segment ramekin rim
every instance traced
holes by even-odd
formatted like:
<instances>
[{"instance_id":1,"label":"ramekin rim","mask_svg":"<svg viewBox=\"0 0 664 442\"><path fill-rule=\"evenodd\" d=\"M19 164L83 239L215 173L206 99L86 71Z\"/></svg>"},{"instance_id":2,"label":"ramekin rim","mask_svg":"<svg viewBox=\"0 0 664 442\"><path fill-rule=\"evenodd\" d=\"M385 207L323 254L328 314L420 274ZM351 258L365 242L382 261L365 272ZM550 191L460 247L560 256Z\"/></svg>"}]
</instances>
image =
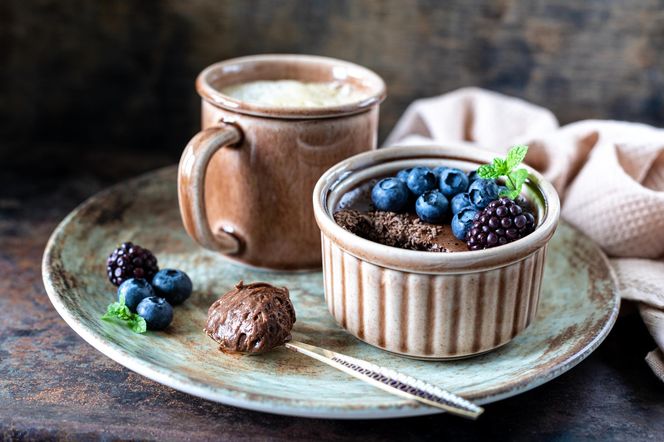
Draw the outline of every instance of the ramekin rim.
<instances>
[{"instance_id":1,"label":"ramekin rim","mask_svg":"<svg viewBox=\"0 0 664 442\"><path fill-rule=\"evenodd\" d=\"M313 194L314 215L322 234L336 245L357 258L382 267L415 273L436 274L448 274L473 273L506 266L519 261L545 246L553 235L558 224L560 213L560 201L555 188L538 172L529 166L525 165L530 177L537 178L535 183L545 199L546 218L531 234L514 242L498 247L483 250L446 253L408 250L384 245L357 236L337 225L324 204L323 192L329 192L338 180L330 180L334 176L347 178L353 171L350 165L357 162L371 162L364 167L377 164L381 160L390 160L416 158L433 158L440 156L441 150L450 153L453 149L458 151L454 159L469 161L491 161L493 153L482 149L465 146L460 149L455 147L414 145L408 146L401 145L362 153L346 159L333 166L322 175L316 184ZM462 263L471 260L472 266Z\"/></svg>"}]
</instances>

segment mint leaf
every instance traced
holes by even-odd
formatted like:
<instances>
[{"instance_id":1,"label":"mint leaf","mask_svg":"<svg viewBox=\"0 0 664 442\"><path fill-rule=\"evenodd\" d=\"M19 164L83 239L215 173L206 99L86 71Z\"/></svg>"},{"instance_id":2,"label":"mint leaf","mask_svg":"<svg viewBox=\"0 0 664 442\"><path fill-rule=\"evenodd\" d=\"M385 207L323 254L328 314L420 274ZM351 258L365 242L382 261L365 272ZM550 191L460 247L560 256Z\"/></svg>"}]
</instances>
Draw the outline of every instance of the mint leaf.
<instances>
[{"instance_id":1,"label":"mint leaf","mask_svg":"<svg viewBox=\"0 0 664 442\"><path fill-rule=\"evenodd\" d=\"M515 189L511 190L507 189L500 192L499 195L501 197L505 197L509 198L513 200L517 197L518 197L520 193L519 191Z\"/></svg>"},{"instance_id":2,"label":"mint leaf","mask_svg":"<svg viewBox=\"0 0 664 442\"><path fill-rule=\"evenodd\" d=\"M100 319L109 321L118 320L126 323L135 333L145 333L147 329L145 319L135 313L131 312L124 302L124 297L121 297L120 301L109 304L106 313Z\"/></svg>"},{"instance_id":3,"label":"mint leaf","mask_svg":"<svg viewBox=\"0 0 664 442\"><path fill-rule=\"evenodd\" d=\"M132 330L136 333L145 333L147 330L147 326L146 322L144 318L136 314L134 319L129 322L129 325Z\"/></svg>"},{"instance_id":4,"label":"mint leaf","mask_svg":"<svg viewBox=\"0 0 664 442\"><path fill-rule=\"evenodd\" d=\"M115 302L108 305L106 313L102 317L102 319L110 319L115 318L126 319L131 313L125 304L119 302Z\"/></svg>"},{"instance_id":5,"label":"mint leaf","mask_svg":"<svg viewBox=\"0 0 664 442\"><path fill-rule=\"evenodd\" d=\"M523 162L528 151L528 146L524 145L514 145L509 151L505 162L507 167L506 173L508 173L522 162Z\"/></svg>"},{"instance_id":6,"label":"mint leaf","mask_svg":"<svg viewBox=\"0 0 664 442\"><path fill-rule=\"evenodd\" d=\"M502 173L497 172L492 165L488 164L479 167L477 171L478 176L480 176L480 178L487 179L493 179L497 178L502 175L500 174Z\"/></svg>"},{"instance_id":7,"label":"mint leaf","mask_svg":"<svg viewBox=\"0 0 664 442\"><path fill-rule=\"evenodd\" d=\"M514 170L524 159L528 151L528 147L524 145L514 145L508 152L506 159L498 158L494 158L491 164L486 164L479 167L477 171L478 175L484 179L495 179L505 175L505 182L506 190L501 191L499 196L505 196L511 199L515 199L520 193L523 185L528 177L528 171L522 168Z\"/></svg>"},{"instance_id":8,"label":"mint leaf","mask_svg":"<svg viewBox=\"0 0 664 442\"><path fill-rule=\"evenodd\" d=\"M528 178L528 171L525 169L518 169L511 172L507 175L509 181L513 182L513 189L520 191L522 186Z\"/></svg>"},{"instance_id":9,"label":"mint leaf","mask_svg":"<svg viewBox=\"0 0 664 442\"><path fill-rule=\"evenodd\" d=\"M494 158L493 163L493 168L496 173L500 176L505 174L509 172L506 161L500 158Z\"/></svg>"}]
</instances>

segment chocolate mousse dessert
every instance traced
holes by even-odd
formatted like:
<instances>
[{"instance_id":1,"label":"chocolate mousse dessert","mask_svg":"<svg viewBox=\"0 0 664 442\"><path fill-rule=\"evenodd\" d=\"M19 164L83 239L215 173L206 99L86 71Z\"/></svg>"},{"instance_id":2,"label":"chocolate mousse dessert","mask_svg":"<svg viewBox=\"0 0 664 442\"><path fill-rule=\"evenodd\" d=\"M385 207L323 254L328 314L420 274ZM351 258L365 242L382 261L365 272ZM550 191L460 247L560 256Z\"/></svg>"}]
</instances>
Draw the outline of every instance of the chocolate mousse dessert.
<instances>
[{"instance_id":1,"label":"chocolate mousse dessert","mask_svg":"<svg viewBox=\"0 0 664 442\"><path fill-rule=\"evenodd\" d=\"M399 213L375 210L367 211L356 210L352 204L350 207L339 210L334 215L335 222L345 229L363 238L389 246L413 250L440 252L457 251L467 250L465 243L454 237L449 226L426 223L411 213Z\"/></svg>"},{"instance_id":2,"label":"chocolate mousse dessert","mask_svg":"<svg viewBox=\"0 0 664 442\"><path fill-rule=\"evenodd\" d=\"M342 198L334 217L337 224L352 233L366 239L386 245L411 250L441 252L454 252L485 249L510 243L529 234L535 229L536 221L529 202L521 194L521 188L529 175L525 169L515 169L524 160L528 147L520 145L512 148L505 159L497 158L490 164L481 166L478 170L467 173L458 169L442 166L431 169L427 167L416 167L399 171L396 176L366 182L346 193Z\"/></svg>"},{"instance_id":3,"label":"chocolate mousse dessert","mask_svg":"<svg viewBox=\"0 0 664 442\"><path fill-rule=\"evenodd\" d=\"M219 344L219 350L226 353L238 353L257 354L266 352L291 340L291 330L296 320L295 311L290 300L288 289L276 287L264 282L253 283L245 285L241 280L234 288L212 304L208 311L207 323L204 332Z\"/></svg>"}]
</instances>

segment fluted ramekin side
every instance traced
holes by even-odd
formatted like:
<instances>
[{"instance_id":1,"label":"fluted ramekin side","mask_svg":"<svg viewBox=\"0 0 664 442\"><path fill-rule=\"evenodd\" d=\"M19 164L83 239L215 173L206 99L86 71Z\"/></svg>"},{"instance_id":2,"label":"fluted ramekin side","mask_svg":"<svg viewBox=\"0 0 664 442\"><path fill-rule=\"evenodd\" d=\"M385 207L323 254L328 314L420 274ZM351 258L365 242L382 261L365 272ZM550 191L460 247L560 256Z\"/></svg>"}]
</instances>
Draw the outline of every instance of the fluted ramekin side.
<instances>
[{"instance_id":1,"label":"fluted ramekin side","mask_svg":"<svg viewBox=\"0 0 664 442\"><path fill-rule=\"evenodd\" d=\"M522 260L500 268L463 274L429 275L385 268L357 258L323 235L323 254L326 301L331 314L340 325L356 337L370 344L398 354L423 359L444 359L465 357L485 352L505 344L526 328L536 316L546 251L544 247Z\"/></svg>"}]
</instances>

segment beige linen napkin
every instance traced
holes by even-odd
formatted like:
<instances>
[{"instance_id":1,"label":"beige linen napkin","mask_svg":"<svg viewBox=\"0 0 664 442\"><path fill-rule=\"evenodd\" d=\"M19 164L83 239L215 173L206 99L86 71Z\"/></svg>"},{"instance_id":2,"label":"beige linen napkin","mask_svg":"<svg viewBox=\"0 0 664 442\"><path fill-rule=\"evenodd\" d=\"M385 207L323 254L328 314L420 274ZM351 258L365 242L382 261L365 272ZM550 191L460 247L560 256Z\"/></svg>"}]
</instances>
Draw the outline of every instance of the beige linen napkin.
<instances>
[{"instance_id":1,"label":"beige linen napkin","mask_svg":"<svg viewBox=\"0 0 664 442\"><path fill-rule=\"evenodd\" d=\"M518 99L476 88L464 88L437 97L418 100L410 105L386 141L385 145L424 144L438 144L481 147L504 154L512 144L523 143L531 146L525 162L541 171L557 188L563 201L562 217L596 241L609 256L617 276L622 298L640 301L640 314L659 347L645 358L655 374L664 382L664 248L664 130L641 124L613 121L587 120L560 127L554 115L546 109Z\"/></svg>"}]
</instances>

